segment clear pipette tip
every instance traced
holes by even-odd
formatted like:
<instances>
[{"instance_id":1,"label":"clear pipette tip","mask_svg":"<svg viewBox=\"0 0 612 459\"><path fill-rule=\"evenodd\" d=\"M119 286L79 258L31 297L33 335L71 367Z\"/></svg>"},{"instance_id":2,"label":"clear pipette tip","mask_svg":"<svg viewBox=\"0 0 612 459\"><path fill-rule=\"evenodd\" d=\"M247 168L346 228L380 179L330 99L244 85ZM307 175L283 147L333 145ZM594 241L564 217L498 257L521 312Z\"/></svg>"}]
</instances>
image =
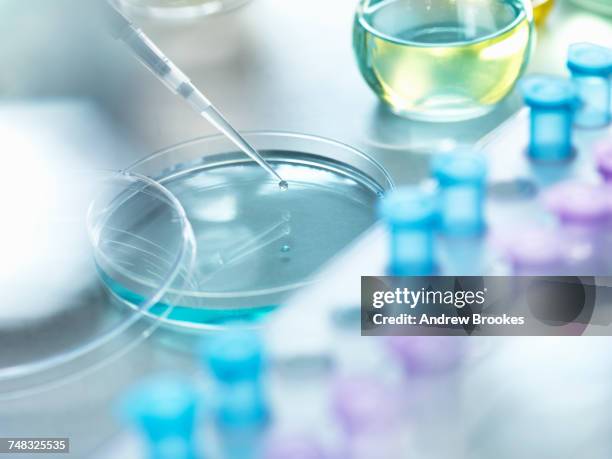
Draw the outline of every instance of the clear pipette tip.
<instances>
[{"instance_id":1,"label":"clear pipette tip","mask_svg":"<svg viewBox=\"0 0 612 459\"><path fill-rule=\"evenodd\" d=\"M279 188L284 191L288 189L288 184L270 165L252 145L246 141L238 131L234 129L231 125L214 106L209 105L199 112L212 124L220 131L241 150L251 158L278 181Z\"/></svg>"},{"instance_id":2,"label":"clear pipette tip","mask_svg":"<svg viewBox=\"0 0 612 459\"><path fill-rule=\"evenodd\" d=\"M288 183L282 179L263 157L231 125L202 93L196 88L185 74L172 62L162 52L141 30L136 27L112 5L107 2L102 2L106 7L105 12L110 32L116 38L121 40L134 54L139 61L146 67L165 85L174 93L186 100L190 105L225 135L234 144L277 180L280 190L288 190Z\"/></svg>"}]
</instances>

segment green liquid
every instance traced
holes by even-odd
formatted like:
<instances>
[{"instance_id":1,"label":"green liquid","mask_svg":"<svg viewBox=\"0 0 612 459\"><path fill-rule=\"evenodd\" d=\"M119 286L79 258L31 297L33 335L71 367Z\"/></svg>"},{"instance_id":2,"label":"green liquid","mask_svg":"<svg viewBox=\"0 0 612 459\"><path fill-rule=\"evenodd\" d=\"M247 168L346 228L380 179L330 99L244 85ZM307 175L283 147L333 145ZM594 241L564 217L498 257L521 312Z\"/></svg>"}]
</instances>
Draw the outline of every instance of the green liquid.
<instances>
[{"instance_id":1,"label":"green liquid","mask_svg":"<svg viewBox=\"0 0 612 459\"><path fill-rule=\"evenodd\" d=\"M367 83L374 91L394 112L414 118L435 121L450 121L470 118L484 114L509 94L523 71L529 56L532 31L531 18L520 1L486 0L393 0L376 3L365 1L355 16L353 43L360 70Z\"/></svg>"}]
</instances>

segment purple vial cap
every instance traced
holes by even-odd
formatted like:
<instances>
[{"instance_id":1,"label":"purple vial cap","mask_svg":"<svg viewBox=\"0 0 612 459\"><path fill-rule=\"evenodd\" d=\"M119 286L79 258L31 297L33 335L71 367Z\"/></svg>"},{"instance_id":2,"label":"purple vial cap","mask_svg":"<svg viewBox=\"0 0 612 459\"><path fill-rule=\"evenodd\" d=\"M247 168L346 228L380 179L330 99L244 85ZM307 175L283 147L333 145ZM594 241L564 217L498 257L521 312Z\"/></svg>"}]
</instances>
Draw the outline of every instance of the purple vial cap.
<instances>
[{"instance_id":1,"label":"purple vial cap","mask_svg":"<svg viewBox=\"0 0 612 459\"><path fill-rule=\"evenodd\" d=\"M548 191L544 197L544 201L547 208L557 216L563 223L576 224L599 224L605 222L609 216L609 200L606 194L605 188L597 185L570 182L561 184Z\"/></svg>"},{"instance_id":2,"label":"purple vial cap","mask_svg":"<svg viewBox=\"0 0 612 459\"><path fill-rule=\"evenodd\" d=\"M333 393L333 410L339 422L347 433L352 434L382 430L386 428L397 420L397 413L394 407L398 404L388 387L382 383L369 379L357 378L355 379L344 379L336 381Z\"/></svg>"},{"instance_id":3,"label":"purple vial cap","mask_svg":"<svg viewBox=\"0 0 612 459\"><path fill-rule=\"evenodd\" d=\"M404 368L409 372L415 374L434 374L454 369L460 364L465 351L463 337L433 336L394 336L387 339L387 343L390 350L401 362Z\"/></svg>"},{"instance_id":4,"label":"purple vial cap","mask_svg":"<svg viewBox=\"0 0 612 459\"><path fill-rule=\"evenodd\" d=\"M598 145L595 149L595 153L597 160L598 169L600 173L603 177L606 182L612 182L612 139L610 139Z\"/></svg>"},{"instance_id":5,"label":"purple vial cap","mask_svg":"<svg viewBox=\"0 0 612 459\"><path fill-rule=\"evenodd\" d=\"M310 437L304 436L293 435L291 436L281 436L273 438L268 441L264 450L263 459L326 459L328 457L318 443Z\"/></svg>"},{"instance_id":6,"label":"purple vial cap","mask_svg":"<svg viewBox=\"0 0 612 459\"><path fill-rule=\"evenodd\" d=\"M604 192L607 200L608 205L609 217L612 218L612 182L603 185Z\"/></svg>"},{"instance_id":7,"label":"purple vial cap","mask_svg":"<svg viewBox=\"0 0 612 459\"><path fill-rule=\"evenodd\" d=\"M556 273L563 258L561 238L558 232L550 228L544 229L531 228L517 230L508 247L508 255L516 268L535 267Z\"/></svg>"}]
</instances>

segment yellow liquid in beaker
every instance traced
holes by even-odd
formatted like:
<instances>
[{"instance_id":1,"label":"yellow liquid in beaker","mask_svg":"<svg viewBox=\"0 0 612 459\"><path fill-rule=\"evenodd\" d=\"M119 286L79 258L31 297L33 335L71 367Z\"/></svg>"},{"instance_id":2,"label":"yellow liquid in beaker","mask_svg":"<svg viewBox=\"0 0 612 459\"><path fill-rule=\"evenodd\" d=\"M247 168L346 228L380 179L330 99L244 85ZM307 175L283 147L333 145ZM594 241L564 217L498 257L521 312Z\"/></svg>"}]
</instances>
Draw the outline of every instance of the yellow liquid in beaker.
<instances>
[{"instance_id":1,"label":"yellow liquid in beaker","mask_svg":"<svg viewBox=\"0 0 612 459\"><path fill-rule=\"evenodd\" d=\"M454 0L437 0L436 10L426 8L429 3L413 0L397 0L384 2L358 12L355 20L353 41L358 63L363 77L376 94L396 113L412 118L430 121L451 121L470 118L484 114L509 94L520 76L529 57L532 26L519 1L503 3L480 1L472 2L470 21L466 23L439 20L427 24L415 23L415 17L428 18L431 11L436 13L444 7L455 8ZM493 17L497 19L497 28L491 26Z\"/></svg>"}]
</instances>

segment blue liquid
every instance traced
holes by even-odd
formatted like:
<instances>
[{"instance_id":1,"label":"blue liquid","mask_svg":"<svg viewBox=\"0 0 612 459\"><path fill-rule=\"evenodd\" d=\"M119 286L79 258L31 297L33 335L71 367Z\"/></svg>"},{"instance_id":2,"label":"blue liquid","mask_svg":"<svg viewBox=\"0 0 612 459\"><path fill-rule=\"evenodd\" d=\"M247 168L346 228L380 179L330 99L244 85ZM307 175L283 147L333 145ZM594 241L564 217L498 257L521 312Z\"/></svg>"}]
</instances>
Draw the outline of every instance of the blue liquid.
<instances>
[{"instance_id":1,"label":"blue liquid","mask_svg":"<svg viewBox=\"0 0 612 459\"><path fill-rule=\"evenodd\" d=\"M271 161L276 171L292 184L285 190L279 193L279 184L253 163L242 160L219 165L199 165L177 172L172 172L160 180L180 201L187 213L197 239L197 255L193 287L177 293L170 301L175 305L168 319L196 324L219 324L236 321L258 321L283 302L295 289L310 282L310 275L377 221L375 207L382 189L360 173L335 163L312 163L312 156L302 162L299 154L291 153L291 161ZM161 303L154 309L164 313L166 307Z\"/></svg>"}]
</instances>

